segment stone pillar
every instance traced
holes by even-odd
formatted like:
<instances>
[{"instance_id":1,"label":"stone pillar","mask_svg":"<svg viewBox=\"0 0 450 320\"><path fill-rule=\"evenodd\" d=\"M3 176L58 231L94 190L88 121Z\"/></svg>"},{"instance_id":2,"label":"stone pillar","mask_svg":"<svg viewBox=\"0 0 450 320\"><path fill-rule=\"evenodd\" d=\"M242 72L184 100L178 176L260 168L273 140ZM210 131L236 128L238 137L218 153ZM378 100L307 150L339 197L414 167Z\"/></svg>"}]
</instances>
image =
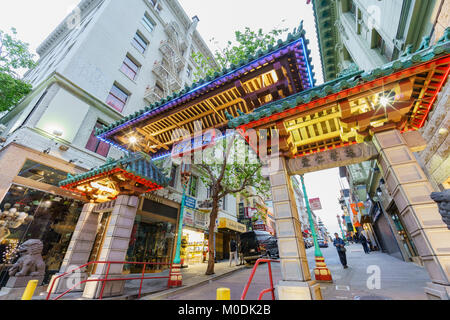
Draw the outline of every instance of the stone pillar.
<instances>
[{"instance_id":1,"label":"stone pillar","mask_svg":"<svg viewBox=\"0 0 450 320\"><path fill-rule=\"evenodd\" d=\"M99 261L116 261L121 262L125 261L134 222L139 203L139 198L135 196L120 195L117 199L111 215L110 222L106 229L105 237L99 257ZM108 274L108 279L119 278L124 277L122 273L124 264L111 264L108 273L108 264L99 264L96 269L95 273L88 279L103 279ZM103 297L117 296L123 294L125 281L109 281L105 283ZM83 293L83 297L93 299L99 298L102 288L103 283L100 281L94 281L92 282L87 282Z\"/></svg>"},{"instance_id":2,"label":"stone pillar","mask_svg":"<svg viewBox=\"0 0 450 320\"><path fill-rule=\"evenodd\" d=\"M54 279L65 272L69 271L89 262L90 255L96 237L98 225L98 214L92 211L95 205L94 203L88 203L84 205L64 258L58 274L53 275L50 285ZM81 270L78 270L72 274L59 278L55 283L52 290L52 293L62 293L70 289L78 283L87 279L86 267ZM83 291L84 287L84 283L73 290L74 291ZM50 286L46 289L50 291Z\"/></svg>"},{"instance_id":3,"label":"stone pillar","mask_svg":"<svg viewBox=\"0 0 450 320\"><path fill-rule=\"evenodd\" d=\"M286 168L286 160L284 156L272 155L270 162L270 181L272 189L274 211L276 224L281 267L282 279L278 284L276 288L276 295L278 300L321 300L322 298L319 284L312 280L306 254L296 202L291 180Z\"/></svg>"},{"instance_id":4,"label":"stone pillar","mask_svg":"<svg viewBox=\"0 0 450 320\"><path fill-rule=\"evenodd\" d=\"M432 187L400 132L396 130L384 131L374 135L374 142L379 152L379 163L386 181L386 185L396 204L406 228L409 233L430 276L432 283L428 283L425 291L429 298L440 299L449 299L450 295L450 231L443 222L439 214L437 204L431 199L430 195L433 191Z\"/></svg>"}]
</instances>

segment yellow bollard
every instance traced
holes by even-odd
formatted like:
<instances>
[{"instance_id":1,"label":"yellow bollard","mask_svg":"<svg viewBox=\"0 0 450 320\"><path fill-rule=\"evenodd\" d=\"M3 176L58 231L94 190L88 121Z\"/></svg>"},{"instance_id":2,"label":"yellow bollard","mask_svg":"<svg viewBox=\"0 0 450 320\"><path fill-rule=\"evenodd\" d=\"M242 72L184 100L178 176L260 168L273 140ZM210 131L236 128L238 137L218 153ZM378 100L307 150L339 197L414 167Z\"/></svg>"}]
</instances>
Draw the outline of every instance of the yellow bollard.
<instances>
[{"instance_id":1,"label":"yellow bollard","mask_svg":"<svg viewBox=\"0 0 450 320\"><path fill-rule=\"evenodd\" d=\"M31 300L38 284L38 280L30 280L28 283L26 288L21 299L22 300Z\"/></svg>"},{"instance_id":2,"label":"yellow bollard","mask_svg":"<svg viewBox=\"0 0 450 320\"><path fill-rule=\"evenodd\" d=\"M231 300L230 295L230 289L228 288L218 288L217 291L217 296L216 300Z\"/></svg>"}]
</instances>

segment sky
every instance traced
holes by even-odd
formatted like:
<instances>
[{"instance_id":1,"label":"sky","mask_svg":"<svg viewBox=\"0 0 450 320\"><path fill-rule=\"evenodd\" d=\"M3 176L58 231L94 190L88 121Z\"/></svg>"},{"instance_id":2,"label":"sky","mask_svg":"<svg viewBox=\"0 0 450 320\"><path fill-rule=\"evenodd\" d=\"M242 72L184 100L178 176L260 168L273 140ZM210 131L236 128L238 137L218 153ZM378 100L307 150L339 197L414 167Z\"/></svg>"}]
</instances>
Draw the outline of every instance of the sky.
<instances>
[{"instance_id":1,"label":"sky","mask_svg":"<svg viewBox=\"0 0 450 320\"><path fill-rule=\"evenodd\" d=\"M314 68L316 75L317 84L323 83L320 57L318 48L312 4L307 5L305 0L207 0L179 0L189 17L198 16L200 20L198 27L199 32L212 51L218 48L223 48L229 40L234 40L234 32L249 27L254 30L261 28L265 31L269 31L275 28L287 28L291 31L300 25L300 20L304 20L304 28L306 32L306 36L310 41L309 49L311 49ZM0 15L0 30L6 31L13 27L17 29L19 39L29 43L31 52L35 53L36 49L41 43L79 2L78 0L2 0ZM321 197L323 210L314 212L321 218L331 234L339 230L336 215L342 213L337 200L339 196L339 181L338 168L304 175L309 198Z\"/></svg>"}]
</instances>

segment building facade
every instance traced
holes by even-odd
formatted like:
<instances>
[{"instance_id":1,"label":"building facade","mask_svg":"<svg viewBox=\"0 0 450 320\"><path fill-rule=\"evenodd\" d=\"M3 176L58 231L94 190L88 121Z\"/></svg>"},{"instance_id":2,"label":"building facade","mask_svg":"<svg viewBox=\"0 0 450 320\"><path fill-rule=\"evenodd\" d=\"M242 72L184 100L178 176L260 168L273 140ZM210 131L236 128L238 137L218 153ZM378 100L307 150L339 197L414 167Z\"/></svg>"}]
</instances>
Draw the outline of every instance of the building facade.
<instances>
[{"instance_id":1,"label":"building facade","mask_svg":"<svg viewBox=\"0 0 450 320\"><path fill-rule=\"evenodd\" d=\"M450 24L448 12L449 5L448 1L374 1L341 0L332 2L313 1L315 11L325 79L330 80L340 75L357 70L372 70L428 45L433 44L445 35ZM387 192L382 175L376 161L372 160L347 167L345 175L350 185L350 201L346 206L356 231L363 232L385 252L404 260L422 264L415 246L405 227L392 196ZM447 83L440 94L427 122L420 130L423 137L428 143L424 150L416 150L415 156L426 174L435 191L441 191L448 188L448 182L450 177L449 140L448 130L449 124L449 84Z\"/></svg>"},{"instance_id":2,"label":"building facade","mask_svg":"<svg viewBox=\"0 0 450 320\"><path fill-rule=\"evenodd\" d=\"M77 194L58 189L58 182L65 179L68 174L75 175L103 165L110 158L117 159L125 154L96 139L95 130L125 117L192 83L195 63L191 58L191 52L199 52L215 61L212 54L197 31L198 17L190 19L177 0L139 0L127 1L101 0L82 0L78 6L47 38L37 50L40 57L37 67L27 72L23 78L33 84L33 91L0 120L0 168L0 209L9 204L30 207L28 213L35 218L31 223L9 231L10 235L2 241L2 255L18 243L31 238L44 240L44 257L47 267L47 278L59 270L82 209L82 200ZM169 161L165 165L171 180L168 187L141 197L127 254L128 261L170 261L173 254L173 237L178 221L182 192L179 167ZM203 243L207 217L194 206L186 209L184 238L188 246ZM208 193L194 168L187 195L195 202L207 199ZM219 218L236 221L236 200L228 196L223 203ZM96 253L104 238L103 232L108 221L108 214L99 215L99 228L90 258L97 259ZM186 260L199 261L197 252L193 252L187 247Z\"/></svg>"}]
</instances>

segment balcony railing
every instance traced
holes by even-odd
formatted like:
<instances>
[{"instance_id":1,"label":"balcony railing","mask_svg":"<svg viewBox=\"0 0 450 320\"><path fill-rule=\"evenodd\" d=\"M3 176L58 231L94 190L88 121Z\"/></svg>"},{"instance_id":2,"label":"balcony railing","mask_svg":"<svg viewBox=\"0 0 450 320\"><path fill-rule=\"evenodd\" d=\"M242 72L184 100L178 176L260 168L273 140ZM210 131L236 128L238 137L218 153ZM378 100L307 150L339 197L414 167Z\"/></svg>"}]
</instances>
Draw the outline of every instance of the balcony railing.
<instances>
[{"instance_id":1,"label":"balcony railing","mask_svg":"<svg viewBox=\"0 0 450 320\"><path fill-rule=\"evenodd\" d=\"M161 89L155 86L153 87L149 87L147 88L145 93L144 98L150 104L152 104L159 101L165 97L167 95Z\"/></svg>"},{"instance_id":2,"label":"balcony railing","mask_svg":"<svg viewBox=\"0 0 450 320\"><path fill-rule=\"evenodd\" d=\"M168 59L172 61L174 65L174 69L175 69L179 72L182 70L187 63L176 44L173 41L169 40L164 40L166 41L161 41L160 50L163 55Z\"/></svg>"}]
</instances>

